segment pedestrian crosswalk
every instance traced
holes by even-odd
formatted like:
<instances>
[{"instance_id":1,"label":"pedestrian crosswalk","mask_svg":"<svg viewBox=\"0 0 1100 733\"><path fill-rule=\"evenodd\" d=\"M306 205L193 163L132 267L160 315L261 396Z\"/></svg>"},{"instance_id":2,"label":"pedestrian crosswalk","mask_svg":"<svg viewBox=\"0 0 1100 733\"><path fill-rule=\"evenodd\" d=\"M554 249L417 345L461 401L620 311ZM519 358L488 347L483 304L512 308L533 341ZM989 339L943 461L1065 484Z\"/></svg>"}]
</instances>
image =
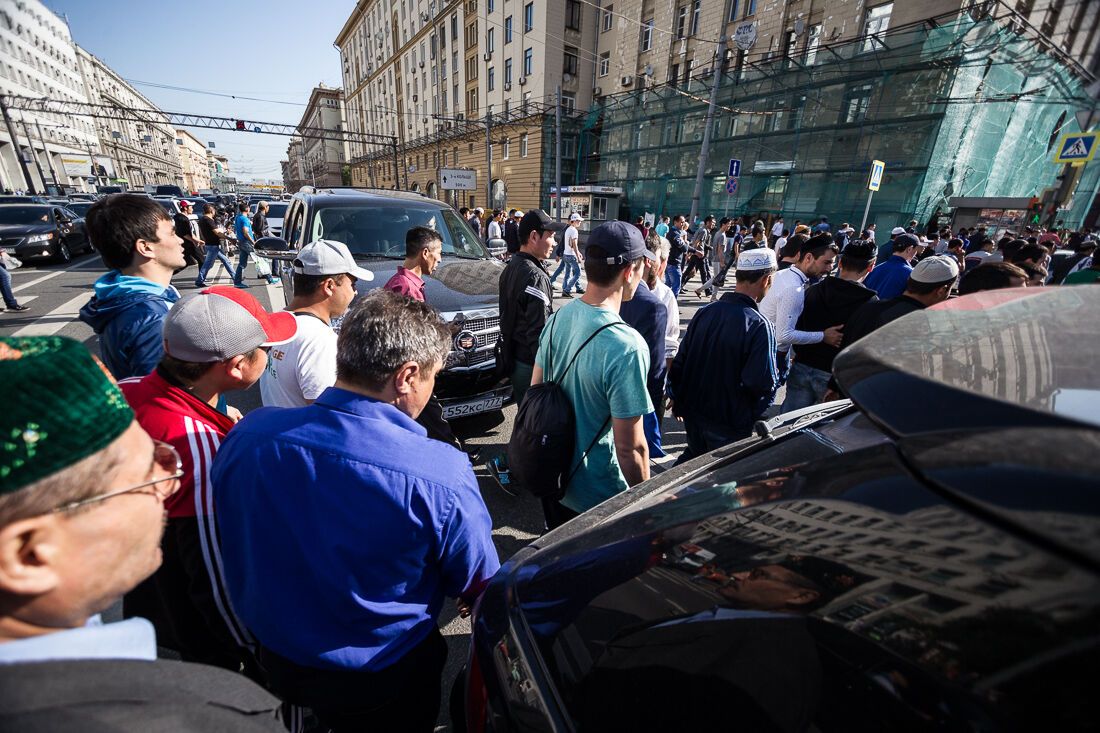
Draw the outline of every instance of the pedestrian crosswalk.
<instances>
[{"instance_id":1,"label":"pedestrian crosswalk","mask_svg":"<svg viewBox=\"0 0 1100 733\"><path fill-rule=\"evenodd\" d=\"M88 302L89 296L87 292L82 292L57 308L38 318L32 323L17 330L12 336L18 337L37 336L48 336L56 334L76 319L81 308ZM25 298L24 303L30 299Z\"/></svg>"}]
</instances>

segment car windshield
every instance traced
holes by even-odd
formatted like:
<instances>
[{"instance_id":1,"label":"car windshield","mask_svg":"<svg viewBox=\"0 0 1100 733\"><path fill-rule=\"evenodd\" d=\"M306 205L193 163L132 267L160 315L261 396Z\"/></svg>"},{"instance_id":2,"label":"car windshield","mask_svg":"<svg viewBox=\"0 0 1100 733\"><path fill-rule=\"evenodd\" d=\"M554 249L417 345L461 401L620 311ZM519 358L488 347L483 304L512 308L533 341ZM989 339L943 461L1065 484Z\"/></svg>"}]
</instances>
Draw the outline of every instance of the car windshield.
<instances>
[{"instance_id":1,"label":"car windshield","mask_svg":"<svg viewBox=\"0 0 1100 733\"><path fill-rule=\"evenodd\" d=\"M345 243L353 254L399 259L404 259L406 231L416 226L426 226L439 232L443 241L442 254L480 260L489 256L479 240L464 222L450 210L418 207L360 205L324 208L319 210L313 220L309 241L323 238Z\"/></svg>"},{"instance_id":2,"label":"car windshield","mask_svg":"<svg viewBox=\"0 0 1100 733\"><path fill-rule=\"evenodd\" d=\"M159 203L170 215L174 215L176 212L175 204L171 201L163 200L158 200L157 203Z\"/></svg>"},{"instance_id":3,"label":"car windshield","mask_svg":"<svg viewBox=\"0 0 1100 733\"><path fill-rule=\"evenodd\" d=\"M284 217L288 204L284 203L280 203L268 202L268 217L279 219Z\"/></svg>"},{"instance_id":4,"label":"car windshield","mask_svg":"<svg viewBox=\"0 0 1100 733\"><path fill-rule=\"evenodd\" d=\"M86 215L87 211L91 208L94 202L71 202L67 208L82 217Z\"/></svg>"},{"instance_id":5,"label":"car windshield","mask_svg":"<svg viewBox=\"0 0 1100 733\"><path fill-rule=\"evenodd\" d=\"M49 209L43 207L33 206L0 206L0 224L9 225L24 225L48 223L50 219Z\"/></svg>"}]
</instances>

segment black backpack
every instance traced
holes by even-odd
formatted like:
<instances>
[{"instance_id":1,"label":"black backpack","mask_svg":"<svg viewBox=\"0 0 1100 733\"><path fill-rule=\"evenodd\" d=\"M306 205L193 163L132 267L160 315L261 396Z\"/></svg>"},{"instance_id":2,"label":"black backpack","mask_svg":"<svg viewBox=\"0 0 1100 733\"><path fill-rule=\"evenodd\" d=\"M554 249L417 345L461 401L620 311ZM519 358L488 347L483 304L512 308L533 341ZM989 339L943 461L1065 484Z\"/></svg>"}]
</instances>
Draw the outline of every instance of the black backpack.
<instances>
[{"instance_id":1,"label":"black backpack","mask_svg":"<svg viewBox=\"0 0 1100 733\"><path fill-rule=\"evenodd\" d=\"M575 414L569 397L559 383L565 378L579 354L600 332L617 324L608 323L594 331L578 349L557 381L545 381L528 389L520 406L507 448L508 465L517 482L538 498L561 499L572 478L606 428L611 416L594 437L576 467L571 467L575 444ZM546 376L552 375L552 351L549 355ZM552 323L549 344L552 345Z\"/></svg>"}]
</instances>

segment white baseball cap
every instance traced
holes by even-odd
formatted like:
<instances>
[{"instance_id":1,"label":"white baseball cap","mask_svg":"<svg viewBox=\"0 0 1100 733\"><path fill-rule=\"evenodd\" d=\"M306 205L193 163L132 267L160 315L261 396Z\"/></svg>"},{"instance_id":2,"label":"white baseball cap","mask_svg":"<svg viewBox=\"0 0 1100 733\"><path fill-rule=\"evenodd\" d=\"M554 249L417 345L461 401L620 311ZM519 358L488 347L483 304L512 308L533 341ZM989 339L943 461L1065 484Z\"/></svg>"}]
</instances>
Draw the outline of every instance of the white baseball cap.
<instances>
[{"instance_id":1,"label":"white baseball cap","mask_svg":"<svg viewBox=\"0 0 1100 733\"><path fill-rule=\"evenodd\" d=\"M581 215L575 212L570 215L569 220L570 222L577 221L582 221L583 219Z\"/></svg>"},{"instance_id":2,"label":"white baseball cap","mask_svg":"<svg viewBox=\"0 0 1100 733\"><path fill-rule=\"evenodd\" d=\"M906 233L906 230L902 227L899 226L892 229L890 234L893 236L901 235Z\"/></svg>"},{"instance_id":3,"label":"white baseball cap","mask_svg":"<svg viewBox=\"0 0 1100 733\"><path fill-rule=\"evenodd\" d=\"M293 262L294 273L314 276L348 274L359 280L370 281L374 279L373 273L358 266L348 248L344 243L332 240L319 239L309 243L302 248Z\"/></svg>"}]
</instances>

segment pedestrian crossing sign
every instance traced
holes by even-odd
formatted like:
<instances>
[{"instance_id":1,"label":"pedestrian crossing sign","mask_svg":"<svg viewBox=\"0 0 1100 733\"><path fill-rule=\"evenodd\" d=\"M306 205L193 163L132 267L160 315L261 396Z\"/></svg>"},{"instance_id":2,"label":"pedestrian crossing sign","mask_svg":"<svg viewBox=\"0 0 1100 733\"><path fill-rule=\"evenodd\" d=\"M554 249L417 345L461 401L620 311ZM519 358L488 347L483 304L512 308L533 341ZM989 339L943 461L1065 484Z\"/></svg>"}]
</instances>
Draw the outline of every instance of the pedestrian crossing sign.
<instances>
[{"instance_id":1,"label":"pedestrian crossing sign","mask_svg":"<svg viewBox=\"0 0 1100 733\"><path fill-rule=\"evenodd\" d=\"M1071 133L1063 136L1059 143L1053 162L1062 164L1067 163L1074 163L1083 164L1093 159L1098 146L1097 139L1100 135L1100 131L1088 133Z\"/></svg>"},{"instance_id":2,"label":"pedestrian crossing sign","mask_svg":"<svg viewBox=\"0 0 1100 733\"><path fill-rule=\"evenodd\" d=\"M873 160L870 176L868 182L868 189L872 191L878 191L880 188L885 166L885 162L878 160Z\"/></svg>"}]
</instances>

